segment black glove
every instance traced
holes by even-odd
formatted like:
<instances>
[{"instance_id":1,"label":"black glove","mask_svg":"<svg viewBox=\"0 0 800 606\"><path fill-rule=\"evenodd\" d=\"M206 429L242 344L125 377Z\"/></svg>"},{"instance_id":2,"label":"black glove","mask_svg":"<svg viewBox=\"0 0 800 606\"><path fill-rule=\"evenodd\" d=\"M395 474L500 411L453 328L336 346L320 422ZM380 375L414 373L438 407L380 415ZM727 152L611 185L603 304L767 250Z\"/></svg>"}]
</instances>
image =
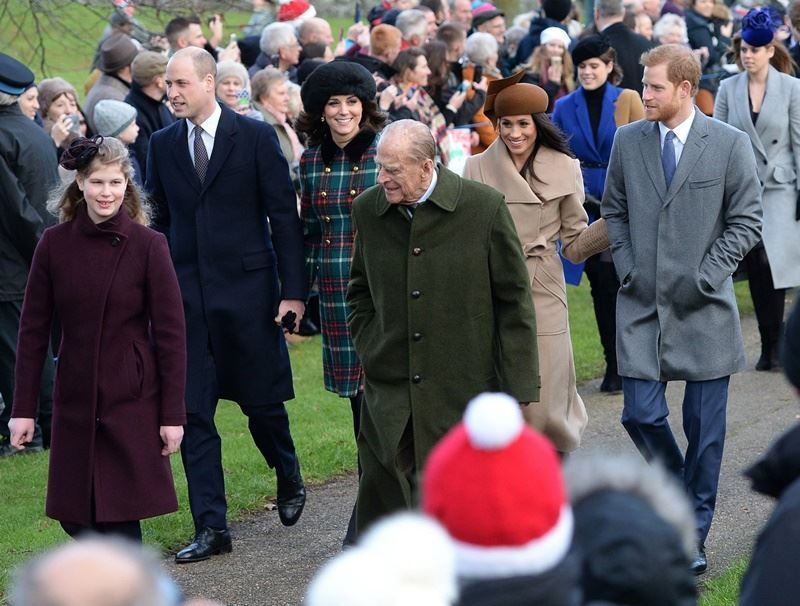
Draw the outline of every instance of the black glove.
<instances>
[{"instance_id":1,"label":"black glove","mask_svg":"<svg viewBox=\"0 0 800 606\"><path fill-rule=\"evenodd\" d=\"M599 218L601 215L600 209L601 203L598 199L589 193L585 193L585 201L583 207L586 212L590 217Z\"/></svg>"},{"instance_id":2,"label":"black glove","mask_svg":"<svg viewBox=\"0 0 800 606\"><path fill-rule=\"evenodd\" d=\"M795 219L796 221L800 221L800 193L799 191L797 195L796 206Z\"/></svg>"},{"instance_id":3,"label":"black glove","mask_svg":"<svg viewBox=\"0 0 800 606\"><path fill-rule=\"evenodd\" d=\"M289 310L281 319L281 326L292 335L295 331L296 325L296 320L297 316L295 312Z\"/></svg>"}]
</instances>

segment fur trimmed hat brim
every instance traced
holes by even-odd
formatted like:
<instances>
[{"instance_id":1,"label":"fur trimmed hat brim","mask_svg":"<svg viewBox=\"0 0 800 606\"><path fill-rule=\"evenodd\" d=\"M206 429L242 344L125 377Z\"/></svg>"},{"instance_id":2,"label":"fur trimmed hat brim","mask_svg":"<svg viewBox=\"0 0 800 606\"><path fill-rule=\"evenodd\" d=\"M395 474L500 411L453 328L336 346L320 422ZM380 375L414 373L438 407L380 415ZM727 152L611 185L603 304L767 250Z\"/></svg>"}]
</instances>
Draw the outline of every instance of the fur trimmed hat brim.
<instances>
[{"instance_id":1,"label":"fur trimmed hat brim","mask_svg":"<svg viewBox=\"0 0 800 606\"><path fill-rule=\"evenodd\" d=\"M353 95L357 97L364 103L375 100L376 92L376 83L371 73L358 63L344 60L336 60L318 67L311 72L305 80L301 89L301 97L305 112L313 115L322 113L325 105L330 97L336 95Z\"/></svg>"}]
</instances>

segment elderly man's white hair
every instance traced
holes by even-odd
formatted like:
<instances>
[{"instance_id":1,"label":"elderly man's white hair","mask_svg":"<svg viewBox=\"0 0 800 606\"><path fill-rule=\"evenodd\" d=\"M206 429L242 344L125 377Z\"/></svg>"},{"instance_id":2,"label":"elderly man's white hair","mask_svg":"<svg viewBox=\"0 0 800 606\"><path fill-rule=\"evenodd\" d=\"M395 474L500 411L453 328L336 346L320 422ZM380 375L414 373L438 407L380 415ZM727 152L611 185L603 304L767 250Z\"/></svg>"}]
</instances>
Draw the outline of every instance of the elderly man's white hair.
<instances>
[{"instance_id":1,"label":"elderly man's white hair","mask_svg":"<svg viewBox=\"0 0 800 606\"><path fill-rule=\"evenodd\" d=\"M681 43L684 44L688 43L688 37L687 26L684 18L678 15L671 13L667 13L660 18L653 26L653 37L660 42L662 37L666 35L671 29L679 29L681 33Z\"/></svg>"},{"instance_id":2,"label":"elderly man's white hair","mask_svg":"<svg viewBox=\"0 0 800 606\"><path fill-rule=\"evenodd\" d=\"M11 95L0 91L0 106L9 106L14 104L18 102L19 96L17 95Z\"/></svg>"},{"instance_id":3,"label":"elderly man's white hair","mask_svg":"<svg viewBox=\"0 0 800 606\"><path fill-rule=\"evenodd\" d=\"M474 32L466 39L465 52L469 61L485 68L489 59L493 56L497 56L499 51L498 42L494 36L485 32Z\"/></svg>"},{"instance_id":4,"label":"elderly man's white hair","mask_svg":"<svg viewBox=\"0 0 800 606\"><path fill-rule=\"evenodd\" d=\"M457 598L454 548L446 532L434 521L420 514L402 513L387 518L371 528L356 547L342 553L322 567L310 584L305 601L306 606L450 606Z\"/></svg>"},{"instance_id":5,"label":"elderly man's white hair","mask_svg":"<svg viewBox=\"0 0 800 606\"><path fill-rule=\"evenodd\" d=\"M269 57L273 57L277 55L280 48L286 47L294 43L297 39L295 29L291 24L284 22L275 22L266 26L262 32L259 43L260 50Z\"/></svg>"},{"instance_id":6,"label":"elderly man's white hair","mask_svg":"<svg viewBox=\"0 0 800 606\"><path fill-rule=\"evenodd\" d=\"M180 593L172 582L161 569L156 554L138 545L121 539L97 537L76 541L59 547L29 562L16 573L10 589L10 606L177 606L180 602Z\"/></svg>"},{"instance_id":7,"label":"elderly man's white hair","mask_svg":"<svg viewBox=\"0 0 800 606\"><path fill-rule=\"evenodd\" d=\"M407 41L416 35L422 42L426 39L428 30L427 19L424 13L418 9L408 9L401 12L397 17L395 25L401 32L403 39Z\"/></svg>"},{"instance_id":8,"label":"elderly man's white hair","mask_svg":"<svg viewBox=\"0 0 800 606\"><path fill-rule=\"evenodd\" d=\"M311 42L321 42L320 36L330 31L330 26L326 20L320 17L313 17L303 21L296 26L296 34L299 41L303 44Z\"/></svg>"},{"instance_id":9,"label":"elderly man's white hair","mask_svg":"<svg viewBox=\"0 0 800 606\"><path fill-rule=\"evenodd\" d=\"M574 504L596 492L607 491L624 492L636 495L651 507L655 513L672 526L680 536L682 545L687 557L692 558L696 552L697 540L694 515L685 492L661 464L648 464L641 457L629 454L621 455L606 454L584 459L569 459L564 468L564 477L570 497L570 501Z\"/></svg>"},{"instance_id":10,"label":"elderly man's white hair","mask_svg":"<svg viewBox=\"0 0 800 606\"><path fill-rule=\"evenodd\" d=\"M594 0L594 9L601 18L620 16L624 15L624 0Z\"/></svg>"},{"instance_id":11,"label":"elderly man's white hair","mask_svg":"<svg viewBox=\"0 0 800 606\"><path fill-rule=\"evenodd\" d=\"M435 161L436 144L430 129L419 121L410 119L404 119L390 123L383 129L378 144L379 149L383 142L387 142L397 137L404 137L407 144L406 148L407 154L414 162L421 163L429 159Z\"/></svg>"}]
</instances>

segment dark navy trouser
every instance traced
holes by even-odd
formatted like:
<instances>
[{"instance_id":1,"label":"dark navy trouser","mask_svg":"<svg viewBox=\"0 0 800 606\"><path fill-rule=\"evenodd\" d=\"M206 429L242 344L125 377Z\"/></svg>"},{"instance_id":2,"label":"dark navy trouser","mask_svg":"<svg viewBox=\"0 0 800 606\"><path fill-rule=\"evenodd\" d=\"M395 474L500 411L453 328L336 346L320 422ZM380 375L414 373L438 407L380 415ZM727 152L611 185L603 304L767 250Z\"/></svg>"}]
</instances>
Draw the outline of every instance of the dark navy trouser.
<instances>
[{"instance_id":1,"label":"dark navy trouser","mask_svg":"<svg viewBox=\"0 0 800 606\"><path fill-rule=\"evenodd\" d=\"M203 366L205 383L202 398L193 412L188 413L181 449L181 454L187 479L189 500L196 531L208 527L218 530L227 528L226 516L227 510L221 452L221 440L214 421L218 400L218 391L214 360L209 347ZM271 403L239 403L248 420L248 427L255 444L271 468L275 468L278 480L294 480L299 476L300 470L290 430L288 414L283 402Z\"/></svg>"},{"instance_id":2,"label":"dark navy trouser","mask_svg":"<svg viewBox=\"0 0 800 606\"><path fill-rule=\"evenodd\" d=\"M667 420L669 411L665 395L667 383L623 377L624 406L622 416L622 423L636 446L647 460L660 460L685 486L695 514L699 542L704 544L710 528L714 511L725 437L729 375L718 379L703 381L687 381L682 407L683 417L683 427L688 443L685 457L680 451Z\"/></svg>"}]
</instances>

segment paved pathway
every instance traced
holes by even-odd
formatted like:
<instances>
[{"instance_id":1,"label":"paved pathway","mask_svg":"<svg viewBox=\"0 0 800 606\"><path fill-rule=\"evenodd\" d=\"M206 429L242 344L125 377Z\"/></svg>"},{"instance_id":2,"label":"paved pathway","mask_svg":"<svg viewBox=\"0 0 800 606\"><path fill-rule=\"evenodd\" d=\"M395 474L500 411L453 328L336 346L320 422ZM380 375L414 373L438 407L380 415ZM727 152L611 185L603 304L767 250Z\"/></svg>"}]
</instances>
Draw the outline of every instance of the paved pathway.
<instances>
[{"instance_id":1,"label":"paved pathway","mask_svg":"<svg viewBox=\"0 0 800 606\"><path fill-rule=\"evenodd\" d=\"M355 495L356 480L349 476L310 489L306 509L300 522L293 528L282 528L274 511L232 526L235 552L200 563L178 566L169 559L164 564L188 595L212 598L231 606L295 606L301 604L306 585L320 565L338 552ZM728 410L728 430L716 516L707 544L711 576L722 571L731 563L749 554L755 535L770 513L772 502L751 493L740 471L759 456L774 439L797 420L800 409L797 398L781 374L748 371L732 378ZM629 439L619 423L622 396L609 396L598 392L599 381L592 381L580 388L589 412L590 423L584 438L584 447L573 456L584 457L600 452L634 451ZM672 408L671 424L683 447L679 405L682 395L682 384L670 385L667 396ZM743 325L749 359L753 365L759 348L754 318L746 318Z\"/></svg>"}]
</instances>

